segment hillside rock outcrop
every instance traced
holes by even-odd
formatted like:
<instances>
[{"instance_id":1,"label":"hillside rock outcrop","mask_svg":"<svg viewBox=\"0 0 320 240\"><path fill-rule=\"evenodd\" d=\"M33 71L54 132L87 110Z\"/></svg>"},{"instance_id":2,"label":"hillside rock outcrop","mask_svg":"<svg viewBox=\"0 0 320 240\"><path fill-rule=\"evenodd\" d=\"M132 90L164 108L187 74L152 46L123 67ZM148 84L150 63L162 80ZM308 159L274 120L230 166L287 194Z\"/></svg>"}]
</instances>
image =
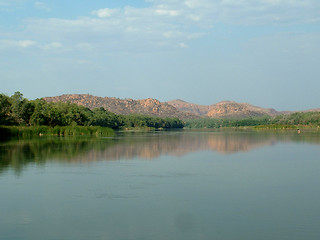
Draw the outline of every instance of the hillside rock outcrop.
<instances>
[{"instance_id":1,"label":"hillside rock outcrop","mask_svg":"<svg viewBox=\"0 0 320 240\"><path fill-rule=\"evenodd\" d=\"M137 100L131 99L122 99L110 97L99 97L87 94L64 94L64 95L52 97L48 97L42 98L48 102L69 102L73 103L87 107L91 109L102 107L107 110L114 113L119 114L125 115L132 114L138 114L151 116L162 117L176 117L180 119L184 119L197 118L197 116L193 114L184 112L178 110L173 106L165 102L161 102L155 99L150 98L146 99Z\"/></svg>"},{"instance_id":2,"label":"hillside rock outcrop","mask_svg":"<svg viewBox=\"0 0 320 240\"><path fill-rule=\"evenodd\" d=\"M201 105L189 103L181 100L175 100L167 102L171 105L175 107L181 111L198 115L202 117L217 118L243 118L257 116L273 116L282 114L273 109L257 107L246 103L239 103L232 101L224 101L211 105L205 106L207 105Z\"/></svg>"}]
</instances>

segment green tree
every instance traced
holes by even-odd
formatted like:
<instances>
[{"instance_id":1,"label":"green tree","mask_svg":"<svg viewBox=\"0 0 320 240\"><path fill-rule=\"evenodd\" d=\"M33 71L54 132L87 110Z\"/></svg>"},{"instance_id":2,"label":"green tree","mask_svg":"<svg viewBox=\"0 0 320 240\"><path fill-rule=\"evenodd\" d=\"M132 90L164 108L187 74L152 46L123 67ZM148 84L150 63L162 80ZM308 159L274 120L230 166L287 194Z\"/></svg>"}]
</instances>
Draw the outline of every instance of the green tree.
<instances>
[{"instance_id":1,"label":"green tree","mask_svg":"<svg viewBox=\"0 0 320 240\"><path fill-rule=\"evenodd\" d=\"M30 118L30 124L33 125L48 125L49 121L47 114L47 104L44 100L40 99L38 99L33 102L34 104L34 109L33 113Z\"/></svg>"},{"instance_id":2,"label":"green tree","mask_svg":"<svg viewBox=\"0 0 320 240\"><path fill-rule=\"evenodd\" d=\"M23 106L24 102L23 94L18 91L11 96L11 108L12 116L14 120L18 125L23 123L24 122L23 117L22 104Z\"/></svg>"},{"instance_id":3,"label":"green tree","mask_svg":"<svg viewBox=\"0 0 320 240\"><path fill-rule=\"evenodd\" d=\"M0 95L0 125L11 125L12 120L11 117L11 99L7 95L1 94Z\"/></svg>"},{"instance_id":4,"label":"green tree","mask_svg":"<svg viewBox=\"0 0 320 240\"><path fill-rule=\"evenodd\" d=\"M114 128L114 129L119 128L122 124L118 116L115 114L106 110L102 107L94 109L93 109L90 121L90 125L96 126L100 126Z\"/></svg>"}]
</instances>

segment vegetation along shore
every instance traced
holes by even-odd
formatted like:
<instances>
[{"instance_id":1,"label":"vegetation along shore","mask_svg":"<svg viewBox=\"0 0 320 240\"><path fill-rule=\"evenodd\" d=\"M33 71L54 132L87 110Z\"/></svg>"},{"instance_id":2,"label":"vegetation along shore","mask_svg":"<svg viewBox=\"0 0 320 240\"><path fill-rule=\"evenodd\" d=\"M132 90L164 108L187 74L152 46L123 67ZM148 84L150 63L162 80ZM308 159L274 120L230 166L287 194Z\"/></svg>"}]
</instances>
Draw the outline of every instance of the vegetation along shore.
<instances>
[{"instance_id":1,"label":"vegetation along shore","mask_svg":"<svg viewBox=\"0 0 320 240\"><path fill-rule=\"evenodd\" d=\"M2 137L11 135L16 136L49 135L112 135L114 130L130 128L149 128L156 129L161 128L165 129L172 128L182 128L184 125L182 121L177 118L163 118L138 115L134 114L128 115L118 115L106 110L103 107L92 109L67 102L51 102L49 103L42 99L31 100L25 99L20 92L17 92L10 97L4 94L0 94L0 125L1 126L0 132Z\"/></svg>"},{"instance_id":2,"label":"vegetation along shore","mask_svg":"<svg viewBox=\"0 0 320 240\"><path fill-rule=\"evenodd\" d=\"M190 119L185 121L185 128L213 128L236 127L249 127L253 129L306 129L304 128L313 129L319 129L320 123L320 112L300 112L298 113L286 114L275 116L252 117L240 119L236 118L222 118L216 119L210 118L194 119Z\"/></svg>"},{"instance_id":3,"label":"vegetation along shore","mask_svg":"<svg viewBox=\"0 0 320 240\"><path fill-rule=\"evenodd\" d=\"M29 100L23 97L23 93L17 92L10 96L0 94L0 137L15 136L56 135L83 135L110 136L114 134L114 130L131 129L161 129L184 128L211 128L248 127L256 129L297 129L310 128L319 130L320 122L320 112L299 112L274 116L259 116L243 118L208 118L186 119L183 121L175 117L167 117L165 118L135 114L121 115L123 114L116 114L102 107L91 109L87 107L68 102L48 102L43 99Z\"/></svg>"}]
</instances>

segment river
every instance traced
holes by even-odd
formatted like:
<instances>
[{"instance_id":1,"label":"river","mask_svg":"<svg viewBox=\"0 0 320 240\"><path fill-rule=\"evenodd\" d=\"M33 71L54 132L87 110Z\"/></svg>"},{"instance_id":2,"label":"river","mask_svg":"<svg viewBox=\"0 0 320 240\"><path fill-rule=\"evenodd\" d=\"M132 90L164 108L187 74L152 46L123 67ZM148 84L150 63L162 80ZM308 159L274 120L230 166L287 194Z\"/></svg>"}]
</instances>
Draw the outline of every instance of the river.
<instances>
[{"instance_id":1,"label":"river","mask_svg":"<svg viewBox=\"0 0 320 240\"><path fill-rule=\"evenodd\" d=\"M4 142L0 142L0 240L43 240L47 239L58 240L145 240L256 240L283 240L320 239L320 134L311 132L288 132L212 131L182 131L122 132L111 138L81 137L42 137Z\"/></svg>"}]
</instances>

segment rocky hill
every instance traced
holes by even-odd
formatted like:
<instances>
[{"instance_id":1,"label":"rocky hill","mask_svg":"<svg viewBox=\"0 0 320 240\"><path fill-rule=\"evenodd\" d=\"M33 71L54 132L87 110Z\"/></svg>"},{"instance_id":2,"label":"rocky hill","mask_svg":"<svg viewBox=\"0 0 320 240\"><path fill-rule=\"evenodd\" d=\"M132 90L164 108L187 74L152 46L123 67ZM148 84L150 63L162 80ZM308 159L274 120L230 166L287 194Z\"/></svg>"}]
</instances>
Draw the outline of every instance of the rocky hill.
<instances>
[{"instance_id":1,"label":"rocky hill","mask_svg":"<svg viewBox=\"0 0 320 240\"><path fill-rule=\"evenodd\" d=\"M285 112L279 112L274 109L264 108L254 106L247 103L239 103L232 101L225 101L214 104L209 106L193 104L180 100L174 100L167 103L175 107L179 110L187 113L191 113L202 117L221 118L241 118L255 116L263 116L265 115L272 116L279 115Z\"/></svg>"},{"instance_id":2,"label":"rocky hill","mask_svg":"<svg viewBox=\"0 0 320 240\"><path fill-rule=\"evenodd\" d=\"M167 103L156 100L151 98L139 100L128 99L124 99L105 97L100 97L94 96L87 94L67 94L59 96L53 97L48 97L42 98L48 102L56 102L60 101L65 102L69 102L73 103L87 107L91 109L102 107L114 113L119 114L125 115L132 114L137 114L153 116L162 117L176 117L180 119L186 119L195 118L199 117L191 113L183 112L178 110L173 106Z\"/></svg>"},{"instance_id":3,"label":"rocky hill","mask_svg":"<svg viewBox=\"0 0 320 240\"><path fill-rule=\"evenodd\" d=\"M273 109L268 109L254 106L247 103L240 103L229 101L224 101L210 106L210 111L206 114L210 117L215 118L234 117L241 118L245 117L262 116L268 115L271 116L277 115L280 113Z\"/></svg>"},{"instance_id":4,"label":"rocky hill","mask_svg":"<svg viewBox=\"0 0 320 240\"><path fill-rule=\"evenodd\" d=\"M167 102L169 104L173 106L179 110L185 112L193 114L200 116L206 116L210 109L210 106L194 104L193 103L189 103L185 101L178 99L176 100L175 100Z\"/></svg>"},{"instance_id":5,"label":"rocky hill","mask_svg":"<svg viewBox=\"0 0 320 240\"><path fill-rule=\"evenodd\" d=\"M189 103L179 99L167 102L162 102L151 98L138 100L130 99L124 99L105 97L99 97L87 94L66 94L61 96L51 97L45 97L44 99L48 102L56 102L60 101L73 103L87 107L91 109L101 107L117 114L127 115L130 114L138 114L162 117L176 117L180 119L208 118L243 118L257 116L275 116L281 114L288 114L293 112L279 112L274 109L268 108L263 108L251 105L247 103L240 103L232 101L224 101L210 105L201 105Z\"/></svg>"}]
</instances>

